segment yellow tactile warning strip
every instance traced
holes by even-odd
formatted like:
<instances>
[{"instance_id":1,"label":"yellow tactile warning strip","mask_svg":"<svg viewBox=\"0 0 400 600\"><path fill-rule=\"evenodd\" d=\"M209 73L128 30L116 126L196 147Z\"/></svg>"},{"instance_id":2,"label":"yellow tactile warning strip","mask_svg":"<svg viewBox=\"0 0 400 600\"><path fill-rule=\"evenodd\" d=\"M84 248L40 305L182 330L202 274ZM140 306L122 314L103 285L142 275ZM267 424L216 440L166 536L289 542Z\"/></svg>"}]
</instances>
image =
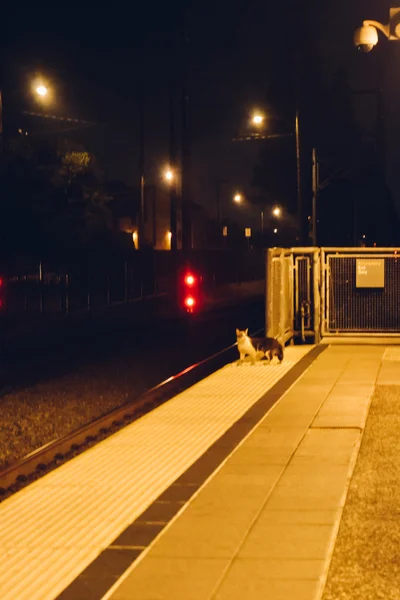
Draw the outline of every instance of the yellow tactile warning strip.
<instances>
[{"instance_id":1,"label":"yellow tactile warning strip","mask_svg":"<svg viewBox=\"0 0 400 600\"><path fill-rule=\"evenodd\" d=\"M250 600L269 599L320 600L350 480L356 460L374 386L381 368L384 347L347 347L331 346L318 358L260 421L184 508L104 596L102 600L187 600Z\"/></svg>"},{"instance_id":2,"label":"yellow tactile warning strip","mask_svg":"<svg viewBox=\"0 0 400 600\"><path fill-rule=\"evenodd\" d=\"M157 498L162 505L162 494L167 492L172 483L177 481L175 488L180 492L191 488L191 481L179 483L179 479L207 450L215 441L224 436L236 421L303 358L311 350L311 346L288 348L282 365L228 365L114 435L16 494L0 505L0 599L5 600L53 600L106 548L110 546ZM96 597L94 587L89 585L84 596L85 600ZM129 561L133 560L142 546L136 548L129 546ZM114 551L124 552L123 539L120 544L115 544ZM117 558L114 554L103 558L111 564ZM178 492L177 503L184 501Z\"/></svg>"}]
</instances>

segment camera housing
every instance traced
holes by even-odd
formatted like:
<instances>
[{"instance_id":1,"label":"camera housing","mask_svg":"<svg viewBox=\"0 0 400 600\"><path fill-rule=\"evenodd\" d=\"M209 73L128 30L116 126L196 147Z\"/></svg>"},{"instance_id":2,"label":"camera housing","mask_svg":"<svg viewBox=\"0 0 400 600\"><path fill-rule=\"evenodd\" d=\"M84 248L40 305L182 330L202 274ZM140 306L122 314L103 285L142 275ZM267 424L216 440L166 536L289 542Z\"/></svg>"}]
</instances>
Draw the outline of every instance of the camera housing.
<instances>
[{"instance_id":1,"label":"camera housing","mask_svg":"<svg viewBox=\"0 0 400 600\"><path fill-rule=\"evenodd\" d=\"M377 45L378 41L378 33L376 28L370 25L364 25L357 29L354 34L354 44L359 51L366 53L370 52Z\"/></svg>"}]
</instances>

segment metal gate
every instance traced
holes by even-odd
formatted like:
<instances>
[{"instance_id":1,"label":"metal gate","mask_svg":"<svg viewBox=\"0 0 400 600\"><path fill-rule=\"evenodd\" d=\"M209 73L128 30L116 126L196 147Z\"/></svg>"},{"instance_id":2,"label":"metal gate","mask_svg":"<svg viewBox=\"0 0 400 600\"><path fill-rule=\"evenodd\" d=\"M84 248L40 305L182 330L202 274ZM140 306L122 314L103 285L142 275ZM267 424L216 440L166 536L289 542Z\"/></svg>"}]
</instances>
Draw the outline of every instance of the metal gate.
<instances>
[{"instance_id":1,"label":"metal gate","mask_svg":"<svg viewBox=\"0 0 400 600\"><path fill-rule=\"evenodd\" d=\"M400 258L399 249L386 248L367 248L360 250L354 248L332 249L321 249L321 262L323 266L324 282L324 318L322 322L322 335L347 335L355 334L359 335L400 334Z\"/></svg>"},{"instance_id":2,"label":"metal gate","mask_svg":"<svg viewBox=\"0 0 400 600\"><path fill-rule=\"evenodd\" d=\"M267 335L287 341L292 338L300 338L304 342L308 339L318 342L324 336L359 336L400 335L400 248L297 248L285 249L273 248L268 251L267 273L266 324Z\"/></svg>"},{"instance_id":3,"label":"metal gate","mask_svg":"<svg viewBox=\"0 0 400 600\"><path fill-rule=\"evenodd\" d=\"M267 269L266 330L268 336L278 338L284 342L296 337L301 337L304 342L308 338L315 338L315 331L319 332L320 325L319 262L320 250L315 248L295 248L287 249L273 248L268 251Z\"/></svg>"}]
</instances>

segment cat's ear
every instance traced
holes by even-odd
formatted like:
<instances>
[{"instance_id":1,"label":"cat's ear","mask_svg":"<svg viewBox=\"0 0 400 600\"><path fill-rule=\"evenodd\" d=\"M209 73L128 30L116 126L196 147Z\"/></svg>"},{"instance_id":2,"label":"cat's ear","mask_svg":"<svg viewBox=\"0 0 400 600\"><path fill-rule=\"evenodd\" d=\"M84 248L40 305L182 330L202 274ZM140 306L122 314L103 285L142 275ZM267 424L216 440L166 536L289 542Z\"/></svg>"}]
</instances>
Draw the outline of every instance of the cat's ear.
<instances>
[{"instance_id":1,"label":"cat's ear","mask_svg":"<svg viewBox=\"0 0 400 600\"><path fill-rule=\"evenodd\" d=\"M248 327L245 331L246 335L248 335Z\"/></svg>"},{"instance_id":2,"label":"cat's ear","mask_svg":"<svg viewBox=\"0 0 400 600\"><path fill-rule=\"evenodd\" d=\"M236 327L236 335L238 336L239 335L239 331Z\"/></svg>"}]
</instances>

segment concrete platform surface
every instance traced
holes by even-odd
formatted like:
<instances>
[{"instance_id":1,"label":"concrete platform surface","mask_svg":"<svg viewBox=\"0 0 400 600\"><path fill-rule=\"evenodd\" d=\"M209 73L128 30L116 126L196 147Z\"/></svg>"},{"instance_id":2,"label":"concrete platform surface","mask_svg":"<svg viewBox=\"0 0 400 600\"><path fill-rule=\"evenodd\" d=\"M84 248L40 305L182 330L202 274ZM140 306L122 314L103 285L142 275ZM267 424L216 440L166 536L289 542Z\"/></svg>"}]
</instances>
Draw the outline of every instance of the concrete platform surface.
<instances>
[{"instance_id":1,"label":"concrete platform surface","mask_svg":"<svg viewBox=\"0 0 400 600\"><path fill-rule=\"evenodd\" d=\"M318 600L322 595L349 485L357 457L373 391L378 377L394 378L393 368L387 367L384 375L379 375L386 348L382 346L347 346L329 346L251 431L161 533L105 595L103 600L259 600Z\"/></svg>"},{"instance_id":2,"label":"concrete platform surface","mask_svg":"<svg viewBox=\"0 0 400 600\"><path fill-rule=\"evenodd\" d=\"M216 441L220 442L221 456L226 457L244 435L241 430L230 434L236 423L269 391L286 378L294 380L293 372L310 353L309 346L295 346L287 349L282 364L237 366L229 364L173 398L15 494L0 504L0 600L53 600L62 596L64 600L99 600L135 558L164 527L160 522L168 519L168 509L174 515L205 481L200 477L205 469L208 477L221 462L221 457L197 464L197 486L174 484L208 454ZM97 569L93 577L80 577L94 562ZM149 509L153 513L144 524L134 522ZM164 513L154 516L155 503Z\"/></svg>"}]
</instances>

